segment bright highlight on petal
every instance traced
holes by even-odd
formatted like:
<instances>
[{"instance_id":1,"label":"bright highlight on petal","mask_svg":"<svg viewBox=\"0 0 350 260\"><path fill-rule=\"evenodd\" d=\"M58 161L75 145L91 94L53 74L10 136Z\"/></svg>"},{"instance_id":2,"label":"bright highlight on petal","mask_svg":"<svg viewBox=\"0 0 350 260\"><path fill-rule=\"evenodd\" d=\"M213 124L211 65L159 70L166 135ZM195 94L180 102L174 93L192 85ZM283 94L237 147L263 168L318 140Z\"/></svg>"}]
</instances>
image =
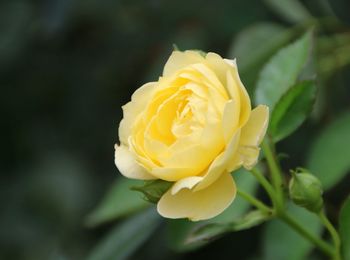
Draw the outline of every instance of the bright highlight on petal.
<instances>
[{"instance_id":1,"label":"bright highlight on petal","mask_svg":"<svg viewBox=\"0 0 350 260\"><path fill-rule=\"evenodd\" d=\"M213 218L225 210L232 202L236 194L236 186L230 174L225 173L215 182L207 188L199 191L193 191L189 189L182 189L173 196L170 190L164 194L158 203L157 208L159 214L167 218L188 218L193 221L203 220Z\"/></svg>"}]
</instances>

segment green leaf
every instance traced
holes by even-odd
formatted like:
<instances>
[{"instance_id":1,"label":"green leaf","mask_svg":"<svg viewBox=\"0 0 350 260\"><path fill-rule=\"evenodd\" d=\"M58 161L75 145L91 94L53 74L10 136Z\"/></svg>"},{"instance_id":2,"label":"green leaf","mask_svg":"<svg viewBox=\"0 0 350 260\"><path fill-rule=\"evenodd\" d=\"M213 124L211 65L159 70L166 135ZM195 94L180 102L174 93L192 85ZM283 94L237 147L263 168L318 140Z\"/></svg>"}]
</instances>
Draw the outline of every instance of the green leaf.
<instances>
[{"instance_id":1,"label":"green leaf","mask_svg":"<svg viewBox=\"0 0 350 260\"><path fill-rule=\"evenodd\" d=\"M86 224L91 227L99 225L119 218L145 208L150 204L143 200L139 193L130 190L130 187L139 184L143 182L141 181L124 178L121 178L114 182L97 208L88 215L86 219Z\"/></svg>"},{"instance_id":2,"label":"green leaf","mask_svg":"<svg viewBox=\"0 0 350 260\"><path fill-rule=\"evenodd\" d=\"M111 260L116 259L120 260L125 259L129 259L130 255L134 252L149 238L156 228L160 222L160 218L154 208L151 208L135 216L126 220L122 223L115 226L105 238L92 250L87 259L90 260Z\"/></svg>"},{"instance_id":3,"label":"green leaf","mask_svg":"<svg viewBox=\"0 0 350 260\"><path fill-rule=\"evenodd\" d=\"M232 58L236 58L239 66L240 71L245 71L245 70L259 61L261 56L266 56L266 52L270 52L271 49L274 50L277 43L275 42L286 29L280 25L272 23L260 23L253 25L246 28L237 35L229 51L228 57Z\"/></svg>"},{"instance_id":4,"label":"green leaf","mask_svg":"<svg viewBox=\"0 0 350 260\"><path fill-rule=\"evenodd\" d=\"M262 239L263 251L263 259L270 260L292 260L307 259L307 255L313 249L313 244L300 235L294 230L280 220L276 219L271 221L265 225L265 228ZM318 218L315 214L311 213L304 209L290 203L288 212L293 217L307 229L312 233L316 235L319 235L322 229L322 225Z\"/></svg>"},{"instance_id":5,"label":"green leaf","mask_svg":"<svg viewBox=\"0 0 350 260\"><path fill-rule=\"evenodd\" d=\"M312 18L312 17L309 11L297 0L265 0L265 3L269 6L278 14L287 21L292 23L296 23L303 22Z\"/></svg>"},{"instance_id":6,"label":"green leaf","mask_svg":"<svg viewBox=\"0 0 350 260\"><path fill-rule=\"evenodd\" d=\"M345 260L350 260L350 209L350 196L349 196L343 205L341 211L340 210L339 223L339 230L341 241L342 252L344 259Z\"/></svg>"},{"instance_id":7,"label":"green leaf","mask_svg":"<svg viewBox=\"0 0 350 260\"><path fill-rule=\"evenodd\" d=\"M241 31L235 38L229 50L228 57L232 59L236 57L240 75L245 85L250 92L254 87L259 72L268 59L280 48L285 45L295 37L298 30L294 29L287 29L278 24L264 22L258 23L248 27Z\"/></svg>"},{"instance_id":8,"label":"green leaf","mask_svg":"<svg viewBox=\"0 0 350 260\"><path fill-rule=\"evenodd\" d=\"M225 234L225 233L239 231L251 228L258 225L267 220L271 218L271 214L264 213L259 210L254 210L245 215L241 218L235 221L230 222L226 223L211 223L205 224L193 230L187 238L186 243L209 242Z\"/></svg>"},{"instance_id":9,"label":"green leaf","mask_svg":"<svg viewBox=\"0 0 350 260\"><path fill-rule=\"evenodd\" d=\"M307 167L310 171L312 173L318 177L322 183L325 190L328 190L338 183L348 172L350 168L350 162L349 158L350 150L350 140L349 136L350 130L350 112L344 114L327 126L316 138L309 153L309 157L307 163Z\"/></svg>"},{"instance_id":10,"label":"green leaf","mask_svg":"<svg viewBox=\"0 0 350 260\"><path fill-rule=\"evenodd\" d=\"M239 196L237 196L231 205L222 213L218 216L212 219L206 221L196 222L192 222L188 220L183 219L177 220L168 220L168 229L169 245L173 250L181 252L193 250L206 244L209 241L203 241L199 240L194 242L188 242L189 237L193 231L206 224L213 223L225 225L225 224L243 217L250 207L249 203ZM258 186L258 184L256 180L250 173L243 169L234 172L233 176L236 182L237 187L238 187L243 191L252 195L256 193Z\"/></svg>"},{"instance_id":11,"label":"green leaf","mask_svg":"<svg viewBox=\"0 0 350 260\"><path fill-rule=\"evenodd\" d=\"M312 109L316 96L316 87L314 81L304 81L299 83L298 83L289 89L281 98L276 105L273 111L271 118L269 129L270 134L275 142L279 141L283 139L295 131L304 121L310 113Z\"/></svg>"},{"instance_id":12,"label":"green leaf","mask_svg":"<svg viewBox=\"0 0 350 260\"><path fill-rule=\"evenodd\" d=\"M147 181L146 180L142 186L134 186L130 189L141 192L145 195L144 196L145 200L152 203L157 203L162 196L173 184L173 182L170 182L158 179L158 180Z\"/></svg>"},{"instance_id":13,"label":"green leaf","mask_svg":"<svg viewBox=\"0 0 350 260\"><path fill-rule=\"evenodd\" d=\"M290 87L294 85L310 57L312 43L311 32L308 32L298 40L277 52L265 66L260 73L255 94L255 98L256 104L264 104L270 107L270 111L273 111L274 107L281 97L287 92Z\"/></svg>"}]
</instances>

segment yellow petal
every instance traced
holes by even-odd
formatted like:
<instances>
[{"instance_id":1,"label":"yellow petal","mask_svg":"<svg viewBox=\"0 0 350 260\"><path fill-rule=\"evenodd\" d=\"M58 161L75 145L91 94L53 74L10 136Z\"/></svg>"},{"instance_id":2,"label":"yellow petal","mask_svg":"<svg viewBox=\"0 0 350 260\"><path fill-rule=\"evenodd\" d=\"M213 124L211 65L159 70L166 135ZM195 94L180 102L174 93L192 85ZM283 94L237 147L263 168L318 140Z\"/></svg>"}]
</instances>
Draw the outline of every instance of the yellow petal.
<instances>
[{"instance_id":1,"label":"yellow petal","mask_svg":"<svg viewBox=\"0 0 350 260\"><path fill-rule=\"evenodd\" d=\"M224 151L214 160L205 174L203 180L193 189L197 191L204 189L210 185L218 179L227 169L231 160L233 159L237 151L238 146L240 137L240 131L238 130L232 137L229 143Z\"/></svg>"},{"instance_id":2,"label":"yellow petal","mask_svg":"<svg viewBox=\"0 0 350 260\"><path fill-rule=\"evenodd\" d=\"M257 146L260 144L264 137L267 129L269 118L269 110L267 106L263 105L260 105L254 109L251 113L249 119L242 129L241 136L240 144L243 145L253 146Z\"/></svg>"},{"instance_id":3,"label":"yellow petal","mask_svg":"<svg viewBox=\"0 0 350 260\"><path fill-rule=\"evenodd\" d=\"M183 52L179 51L173 51L167 62L164 67L163 74L164 77L170 76L174 73L183 68L189 65L197 63L201 63L205 60L204 59L197 51L187 51Z\"/></svg>"},{"instance_id":4,"label":"yellow petal","mask_svg":"<svg viewBox=\"0 0 350 260\"><path fill-rule=\"evenodd\" d=\"M203 177L195 176L194 177L190 177L182 179L178 181L172 186L171 190L171 194L174 195L180 191L181 190L186 188L187 189L191 189L203 179Z\"/></svg>"},{"instance_id":5,"label":"yellow petal","mask_svg":"<svg viewBox=\"0 0 350 260\"><path fill-rule=\"evenodd\" d=\"M138 121L140 124L139 126L135 126L135 132L132 137L131 135L128 139L128 146L130 150L136 156L137 160L138 164L139 163L148 170L154 167L154 166L159 163L146 151L145 146L146 140L144 135L145 129L144 123L140 120Z\"/></svg>"},{"instance_id":6,"label":"yellow petal","mask_svg":"<svg viewBox=\"0 0 350 260\"><path fill-rule=\"evenodd\" d=\"M203 130L200 137L197 139L191 137L193 136L188 136L188 138L178 139L169 149L169 153L165 153L159 154L158 158L161 164L167 167L175 168L180 166L186 168L192 168L193 170L189 176L197 175L204 171L223 149L225 145L222 134L221 125L219 124L207 124Z\"/></svg>"},{"instance_id":7,"label":"yellow petal","mask_svg":"<svg viewBox=\"0 0 350 260\"><path fill-rule=\"evenodd\" d=\"M223 134L225 141L225 143L228 143L236 129L237 129L239 116L236 110L235 100L229 100L225 105L223 115L222 124L223 130Z\"/></svg>"},{"instance_id":8,"label":"yellow petal","mask_svg":"<svg viewBox=\"0 0 350 260\"><path fill-rule=\"evenodd\" d=\"M203 86L202 84L199 84L195 82L190 82L182 86L186 89L191 90L194 94L203 99L206 99L207 97L207 92Z\"/></svg>"},{"instance_id":9,"label":"yellow petal","mask_svg":"<svg viewBox=\"0 0 350 260\"><path fill-rule=\"evenodd\" d=\"M197 172L192 172L191 176L199 173L205 169L208 165L210 163L210 159L213 155L208 151L200 144L192 145L183 150L180 150L173 153L167 158L161 158L160 162L167 167L172 167L174 168L179 166L188 168L192 168Z\"/></svg>"},{"instance_id":10,"label":"yellow petal","mask_svg":"<svg viewBox=\"0 0 350 260\"><path fill-rule=\"evenodd\" d=\"M144 111L150 99L154 92L157 83L152 82L144 85L135 91L132 97L130 102L123 106L123 118L119 126L119 138L121 143L125 145L128 143L128 136L130 136L132 127L140 113Z\"/></svg>"},{"instance_id":11,"label":"yellow petal","mask_svg":"<svg viewBox=\"0 0 350 260\"><path fill-rule=\"evenodd\" d=\"M258 146L263 139L268 125L269 112L267 106L260 105L251 112L250 117L248 121L241 131L241 136L238 149L234 158L230 162L228 167L228 171L233 171L237 169L243 165L248 170L252 169L256 164L258 160L260 148Z\"/></svg>"},{"instance_id":12,"label":"yellow petal","mask_svg":"<svg viewBox=\"0 0 350 260\"><path fill-rule=\"evenodd\" d=\"M235 83L235 88L237 88L237 90L235 90L229 87L227 87L227 91L230 95L237 91L241 91L241 87L245 89L239 78L236 60L230 60L224 59L219 55L215 53L208 53L206 57L206 59L210 67L215 73L223 85L227 85L227 73L229 72L232 76L233 79ZM232 97L233 98L237 95L235 94L230 96Z\"/></svg>"},{"instance_id":13,"label":"yellow petal","mask_svg":"<svg viewBox=\"0 0 350 260\"><path fill-rule=\"evenodd\" d=\"M160 167L155 167L151 169L152 175L153 175L160 179L168 181L177 181L187 177L191 176L195 169L191 168L186 168L179 166L177 168L173 168L167 167L166 168Z\"/></svg>"},{"instance_id":14,"label":"yellow petal","mask_svg":"<svg viewBox=\"0 0 350 260\"><path fill-rule=\"evenodd\" d=\"M226 77L227 71L231 69L225 59L224 59L219 55L215 53L209 52L206 56L206 60L208 63L211 69L214 71L218 78L224 86L226 83Z\"/></svg>"},{"instance_id":15,"label":"yellow petal","mask_svg":"<svg viewBox=\"0 0 350 260\"><path fill-rule=\"evenodd\" d=\"M207 53L206 59L210 67L215 73L224 86L226 86L226 90L230 96L236 103L236 105L240 107L240 111L236 110L240 115L239 122L240 126L244 125L248 119L251 109L250 99L248 94L243 84L240 79L236 62L236 60L232 60L222 59L222 57L217 54L213 53ZM227 75L229 72L230 76Z\"/></svg>"},{"instance_id":16,"label":"yellow petal","mask_svg":"<svg viewBox=\"0 0 350 260\"><path fill-rule=\"evenodd\" d=\"M250 170L255 166L258 161L259 154L260 150L261 149L255 146L242 146L238 148L238 152L240 155L242 159L243 166L247 169Z\"/></svg>"},{"instance_id":17,"label":"yellow petal","mask_svg":"<svg viewBox=\"0 0 350 260\"><path fill-rule=\"evenodd\" d=\"M241 80L239 75L238 70L236 63L236 60L226 60L227 64L228 64L230 69L228 71L232 76L233 80L235 84L231 85L233 84L227 86L228 88L232 88L232 85L236 87L238 91L240 100L240 118L239 125L242 126L246 123L250 115L251 109L251 105L249 96ZM233 93L233 89L229 89L229 93Z\"/></svg>"},{"instance_id":18,"label":"yellow petal","mask_svg":"<svg viewBox=\"0 0 350 260\"><path fill-rule=\"evenodd\" d=\"M150 121L152 117L156 114L161 104L162 104L168 99L172 96L178 91L179 87L173 86L161 89L160 88L158 84L157 86L157 90L154 94L152 98L149 102L146 109L144 118L146 121Z\"/></svg>"},{"instance_id":19,"label":"yellow petal","mask_svg":"<svg viewBox=\"0 0 350 260\"><path fill-rule=\"evenodd\" d=\"M239 88L237 87L237 83L234 79L232 73L231 74L228 70L226 76L227 77L226 86L229 94L231 98L235 103L235 109L238 116L240 115L241 109L241 101L240 97Z\"/></svg>"},{"instance_id":20,"label":"yellow petal","mask_svg":"<svg viewBox=\"0 0 350 260\"><path fill-rule=\"evenodd\" d=\"M210 86L215 89L227 100L228 98L228 94L224 86L218 78L214 71L212 70L204 64L203 63L201 64L195 64L191 65L191 68L193 68L200 73L204 84Z\"/></svg>"},{"instance_id":21,"label":"yellow petal","mask_svg":"<svg viewBox=\"0 0 350 260\"><path fill-rule=\"evenodd\" d=\"M229 161L227 169L228 172L232 172L240 168L243 164L243 159L241 155L240 155L238 151L240 150L238 148L237 151L232 159Z\"/></svg>"},{"instance_id":22,"label":"yellow petal","mask_svg":"<svg viewBox=\"0 0 350 260\"><path fill-rule=\"evenodd\" d=\"M157 209L160 215L167 218L188 218L194 221L209 219L218 215L226 209L231 203L233 201L236 194L236 186L230 174L224 172L220 178L205 189L196 192L188 189L182 189L173 196L171 190L167 191L158 202Z\"/></svg>"},{"instance_id":23,"label":"yellow petal","mask_svg":"<svg viewBox=\"0 0 350 260\"><path fill-rule=\"evenodd\" d=\"M138 164L132 154L128 149L126 146L122 145L118 146L119 145L115 145L115 163L120 173L129 178L147 180L151 179L155 179L155 177L148 173L143 167Z\"/></svg>"},{"instance_id":24,"label":"yellow petal","mask_svg":"<svg viewBox=\"0 0 350 260\"><path fill-rule=\"evenodd\" d=\"M157 140L150 138L147 135L144 140L144 143L145 155L154 162L155 162L160 165L161 164L160 161L162 158L160 158L160 155L165 157L170 156L168 152L168 146L163 143Z\"/></svg>"}]
</instances>

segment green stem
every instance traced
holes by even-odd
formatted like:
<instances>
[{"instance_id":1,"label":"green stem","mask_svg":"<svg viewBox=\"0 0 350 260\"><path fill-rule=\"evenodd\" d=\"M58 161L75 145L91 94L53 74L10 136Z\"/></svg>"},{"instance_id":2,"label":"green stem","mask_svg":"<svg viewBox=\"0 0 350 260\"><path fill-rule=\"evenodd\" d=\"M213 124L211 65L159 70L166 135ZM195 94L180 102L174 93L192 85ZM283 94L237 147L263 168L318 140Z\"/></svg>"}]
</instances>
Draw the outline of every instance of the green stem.
<instances>
[{"instance_id":1,"label":"green stem","mask_svg":"<svg viewBox=\"0 0 350 260\"><path fill-rule=\"evenodd\" d=\"M271 177L272 183L276 191L277 195L277 201L276 210L280 211L283 207L283 201L282 180L282 175L279 167L277 163L276 158L272 149L271 148L269 143L267 139L266 138L262 144L262 148L270 170Z\"/></svg>"},{"instance_id":2,"label":"green stem","mask_svg":"<svg viewBox=\"0 0 350 260\"><path fill-rule=\"evenodd\" d=\"M311 233L302 226L290 216L286 213L281 213L277 216L301 235L313 243L318 248L323 252L329 256L334 258L334 251L332 247L321 239Z\"/></svg>"},{"instance_id":3,"label":"green stem","mask_svg":"<svg viewBox=\"0 0 350 260\"><path fill-rule=\"evenodd\" d=\"M335 254L334 258L335 260L339 260L341 259L340 254L340 250L341 242L338 233L332 224L328 219L323 211L318 215L320 219L329 232L332 238L335 249Z\"/></svg>"},{"instance_id":4,"label":"green stem","mask_svg":"<svg viewBox=\"0 0 350 260\"><path fill-rule=\"evenodd\" d=\"M311 233L293 218L286 213L284 206L284 196L282 186L283 182L282 177L282 173L276 159L273 148L269 142L265 140L262 145L262 147L267 163L269 167L272 185L270 183L259 170L255 168L250 171L261 184L268 194L274 206L274 211L277 217L283 221L305 238L311 242L320 250L335 260L340 260L340 240L337 232L323 213L320 213L319 216L323 223L331 234L334 244L335 249L329 244ZM245 199L258 208L263 211L271 210L267 206L251 196L241 191L237 192Z\"/></svg>"},{"instance_id":5,"label":"green stem","mask_svg":"<svg viewBox=\"0 0 350 260\"><path fill-rule=\"evenodd\" d=\"M276 195L272 186L271 185L264 176L257 168L254 168L249 171L253 174L253 175L259 182L265 190L269 196L273 204L275 205L276 201Z\"/></svg>"},{"instance_id":6,"label":"green stem","mask_svg":"<svg viewBox=\"0 0 350 260\"><path fill-rule=\"evenodd\" d=\"M263 212L265 212L267 213L272 211L271 208L270 208L263 203L259 200L255 198L249 194L242 191L238 189L237 192L241 197Z\"/></svg>"}]
</instances>

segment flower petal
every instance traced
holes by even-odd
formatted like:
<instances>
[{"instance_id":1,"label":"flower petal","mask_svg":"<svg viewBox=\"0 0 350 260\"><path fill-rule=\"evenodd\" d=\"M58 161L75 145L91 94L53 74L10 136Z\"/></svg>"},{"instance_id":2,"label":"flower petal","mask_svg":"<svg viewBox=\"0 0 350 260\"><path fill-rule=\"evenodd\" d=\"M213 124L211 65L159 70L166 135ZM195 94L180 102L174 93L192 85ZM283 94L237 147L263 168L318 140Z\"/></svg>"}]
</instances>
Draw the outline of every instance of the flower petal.
<instances>
[{"instance_id":1,"label":"flower petal","mask_svg":"<svg viewBox=\"0 0 350 260\"><path fill-rule=\"evenodd\" d=\"M237 148L237 151L233 158L232 158L228 164L227 170L228 172L232 172L240 168L243 164L243 159L241 155L240 156L239 151Z\"/></svg>"},{"instance_id":2,"label":"flower petal","mask_svg":"<svg viewBox=\"0 0 350 260\"><path fill-rule=\"evenodd\" d=\"M172 152L168 158L163 157L159 161L164 165L175 168L181 166L181 167L197 169L197 173L202 171L209 165L210 161L215 154L214 155L207 150L206 150L204 146L200 144L195 144L197 145L192 145L183 150L179 150L173 153ZM214 153L216 148L217 147L213 147ZM194 171L192 175L197 175Z\"/></svg>"},{"instance_id":3,"label":"flower petal","mask_svg":"<svg viewBox=\"0 0 350 260\"><path fill-rule=\"evenodd\" d=\"M171 55L166 63L164 67L163 74L164 77L170 76L174 73L183 68L189 65L197 63L203 63L204 59L199 52L195 51L184 51L186 52L178 51L173 51Z\"/></svg>"},{"instance_id":4,"label":"flower petal","mask_svg":"<svg viewBox=\"0 0 350 260\"><path fill-rule=\"evenodd\" d=\"M118 146L119 145L115 145L115 163L120 173L129 178L147 180L151 179L155 179L155 177L148 173L143 167L138 164L132 154L128 149L126 146L122 145Z\"/></svg>"},{"instance_id":5,"label":"flower petal","mask_svg":"<svg viewBox=\"0 0 350 260\"><path fill-rule=\"evenodd\" d=\"M238 148L238 152L242 159L242 163L244 167L245 168L249 170L250 170L255 166L258 161L259 154L260 150L261 149L255 146L242 146Z\"/></svg>"},{"instance_id":6,"label":"flower petal","mask_svg":"<svg viewBox=\"0 0 350 260\"><path fill-rule=\"evenodd\" d=\"M218 78L224 86L226 83L226 73L229 68L228 69L228 65L224 59L219 55L215 53L209 52L206 56L206 60L208 63L211 69L214 71Z\"/></svg>"},{"instance_id":7,"label":"flower petal","mask_svg":"<svg viewBox=\"0 0 350 260\"><path fill-rule=\"evenodd\" d=\"M233 100L229 100L225 105L223 115L222 123L223 131L223 135L226 143L228 143L237 127L238 123L238 115L236 110L235 101Z\"/></svg>"},{"instance_id":8,"label":"flower petal","mask_svg":"<svg viewBox=\"0 0 350 260\"><path fill-rule=\"evenodd\" d=\"M231 140L224 151L214 160L207 171L203 177L203 179L194 189L194 191L198 191L204 189L210 185L214 182L226 171L231 160L234 158L237 151L238 146L240 137L240 131L237 132L237 133L232 136Z\"/></svg>"},{"instance_id":9,"label":"flower petal","mask_svg":"<svg viewBox=\"0 0 350 260\"><path fill-rule=\"evenodd\" d=\"M191 189L203 179L203 177L195 176L194 177L190 177L182 179L178 181L172 186L171 190L171 194L174 195L180 191L181 190L186 188L187 189Z\"/></svg>"},{"instance_id":10,"label":"flower petal","mask_svg":"<svg viewBox=\"0 0 350 260\"><path fill-rule=\"evenodd\" d=\"M249 119L242 129L242 131L240 143L242 145L257 146L260 144L264 137L267 129L269 118L269 108L264 105L260 105L254 109L251 113Z\"/></svg>"},{"instance_id":11,"label":"flower petal","mask_svg":"<svg viewBox=\"0 0 350 260\"><path fill-rule=\"evenodd\" d=\"M196 171L196 169L194 168L187 168L179 166L180 167L155 167L151 169L152 175L153 175L160 179L172 182L180 180L184 178L186 178L192 175L192 173Z\"/></svg>"},{"instance_id":12,"label":"flower petal","mask_svg":"<svg viewBox=\"0 0 350 260\"><path fill-rule=\"evenodd\" d=\"M151 82L146 84L145 84L135 91L132 96L131 101L123 106L123 118L120 123L119 128L119 138L121 143L125 145L128 143L128 136L131 134L132 130L131 130L134 123L139 114L146 109L146 107L154 92L155 88L157 84L156 82Z\"/></svg>"},{"instance_id":13,"label":"flower petal","mask_svg":"<svg viewBox=\"0 0 350 260\"><path fill-rule=\"evenodd\" d=\"M211 87L217 91L226 99L228 99L228 94L224 86L220 80L218 79L218 75L212 70L204 64L202 63L199 63L191 65L191 68L193 68L200 73L202 80L203 78L203 83L209 87Z\"/></svg>"},{"instance_id":14,"label":"flower petal","mask_svg":"<svg viewBox=\"0 0 350 260\"><path fill-rule=\"evenodd\" d=\"M246 123L250 115L251 109L251 104L249 96L240 78L237 67L236 60L225 60L228 65L229 69L228 71L232 77L235 84L227 84L227 86L229 93L234 93L238 90L240 102L240 118L239 125L242 126ZM236 88L237 90L234 90L232 87Z\"/></svg>"},{"instance_id":15,"label":"flower petal","mask_svg":"<svg viewBox=\"0 0 350 260\"><path fill-rule=\"evenodd\" d=\"M248 121L241 131L241 135L238 148L236 153L233 159L229 163L227 170L230 172L235 170L243 165L248 170L252 169L257 163L260 150L258 146L264 138L268 124L269 115L268 106L260 105L251 112L250 117Z\"/></svg>"},{"instance_id":16,"label":"flower petal","mask_svg":"<svg viewBox=\"0 0 350 260\"><path fill-rule=\"evenodd\" d=\"M165 193L158 202L157 209L160 215L167 218L188 218L194 221L209 219L218 215L228 207L234 199L236 194L236 186L230 174L226 173L205 189L196 192L188 189L182 189L173 196L171 189Z\"/></svg>"},{"instance_id":17,"label":"flower petal","mask_svg":"<svg viewBox=\"0 0 350 260\"><path fill-rule=\"evenodd\" d=\"M206 60L210 67L215 73L224 86L225 85L228 93L232 99L236 102L236 105L240 107L240 111L236 110L240 115L239 125L243 126L246 122L248 120L251 109L250 99L248 94L243 84L240 79L237 66L235 58L234 60L223 59L220 55L213 53L207 53ZM230 74L229 76L226 74Z\"/></svg>"}]
</instances>

